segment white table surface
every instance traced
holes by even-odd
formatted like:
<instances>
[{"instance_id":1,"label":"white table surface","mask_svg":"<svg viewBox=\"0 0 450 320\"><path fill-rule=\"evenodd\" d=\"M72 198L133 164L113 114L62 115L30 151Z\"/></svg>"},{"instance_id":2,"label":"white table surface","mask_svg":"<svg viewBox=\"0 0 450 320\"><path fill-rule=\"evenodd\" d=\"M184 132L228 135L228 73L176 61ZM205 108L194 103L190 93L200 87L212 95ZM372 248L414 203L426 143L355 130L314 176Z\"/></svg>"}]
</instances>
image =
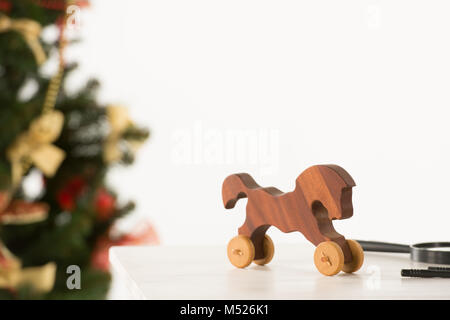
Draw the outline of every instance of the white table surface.
<instances>
[{"instance_id":1,"label":"white table surface","mask_svg":"<svg viewBox=\"0 0 450 320\"><path fill-rule=\"evenodd\" d=\"M275 256L271 263L265 266L252 265L245 269L237 269L228 262L225 246L208 247L168 246L115 247L110 249L110 258L113 276L122 286L120 299L294 299L450 299L450 279L434 278L401 278L400 268L423 268L427 265L411 262L408 255L366 252L364 266L355 274L341 273L332 277L323 276L316 269L313 262L314 246L306 244L276 246Z\"/></svg>"}]
</instances>

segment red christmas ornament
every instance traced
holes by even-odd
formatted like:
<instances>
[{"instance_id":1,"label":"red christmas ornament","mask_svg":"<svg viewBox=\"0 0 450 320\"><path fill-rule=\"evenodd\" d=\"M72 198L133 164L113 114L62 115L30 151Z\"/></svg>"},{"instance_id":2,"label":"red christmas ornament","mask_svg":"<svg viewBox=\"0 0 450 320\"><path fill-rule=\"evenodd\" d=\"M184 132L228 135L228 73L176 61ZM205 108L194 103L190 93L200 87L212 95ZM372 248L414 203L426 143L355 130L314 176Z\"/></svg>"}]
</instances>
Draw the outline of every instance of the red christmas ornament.
<instances>
[{"instance_id":1,"label":"red christmas ornament","mask_svg":"<svg viewBox=\"0 0 450 320\"><path fill-rule=\"evenodd\" d=\"M62 190L58 193L57 198L58 204L60 205L61 209L69 211L73 210L75 206L75 200L73 194L70 193L66 190Z\"/></svg>"},{"instance_id":2,"label":"red christmas ornament","mask_svg":"<svg viewBox=\"0 0 450 320\"><path fill-rule=\"evenodd\" d=\"M73 178L58 192L57 196L57 201L61 208L61 209L69 211L73 210L75 207L77 198L83 193L86 187L86 181L82 178L77 176Z\"/></svg>"},{"instance_id":3,"label":"red christmas ornament","mask_svg":"<svg viewBox=\"0 0 450 320\"><path fill-rule=\"evenodd\" d=\"M84 179L78 176L73 178L72 178L67 185L67 189L68 191L76 196L82 195L81 194L85 190L86 184L86 183Z\"/></svg>"},{"instance_id":4,"label":"red christmas ornament","mask_svg":"<svg viewBox=\"0 0 450 320\"><path fill-rule=\"evenodd\" d=\"M8 14L11 10L12 4L11 5L10 1L2 0L0 0L0 11L8 12Z\"/></svg>"},{"instance_id":5,"label":"red christmas ornament","mask_svg":"<svg viewBox=\"0 0 450 320\"><path fill-rule=\"evenodd\" d=\"M108 220L111 216L115 209L116 201L116 199L104 189L103 188L98 190L95 201L95 206L97 214L98 219L102 221Z\"/></svg>"}]
</instances>

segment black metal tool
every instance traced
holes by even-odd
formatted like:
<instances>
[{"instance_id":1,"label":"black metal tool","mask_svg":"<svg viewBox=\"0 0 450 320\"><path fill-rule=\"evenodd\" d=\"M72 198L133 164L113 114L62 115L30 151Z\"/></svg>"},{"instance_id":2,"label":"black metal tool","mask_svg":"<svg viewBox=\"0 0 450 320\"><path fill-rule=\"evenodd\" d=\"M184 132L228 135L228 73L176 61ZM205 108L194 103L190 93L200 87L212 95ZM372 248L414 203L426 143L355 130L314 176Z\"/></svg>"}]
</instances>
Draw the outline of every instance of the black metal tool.
<instances>
[{"instance_id":1,"label":"black metal tool","mask_svg":"<svg viewBox=\"0 0 450 320\"><path fill-rule=\"evenodd\" d=\"M362 247L364 251L386 252L397 253L409 253L412 261L434 264L441 264L450 265L450 242L433 242L421 243L410 245L399 244L382 242L357 240Z\"/></svg>"},{"instance_id":2,"label":"black metal tool","mask_svg":"<svg viewBox=\"0 0 450 320\"><path fill-rule=\"evenodd\" d=\"M448 267L435 267L431 266L427 268L429 269L427 270L441 271L445 271L450 272L450 268Z\"/></svg>"},{"instance_id":3,"label":"black metal tool","mask_svg":"<svg viewBox=\"0 0 450 320\"><path fill-rule=\"evenodd\" d=\"M401 276L408 277L432 278L434 277L445 278L450 278L450 273L449 271L445 271L435 270L429 268L427 269L402 269L401 272Z\"/></svg>"}]
</instances>

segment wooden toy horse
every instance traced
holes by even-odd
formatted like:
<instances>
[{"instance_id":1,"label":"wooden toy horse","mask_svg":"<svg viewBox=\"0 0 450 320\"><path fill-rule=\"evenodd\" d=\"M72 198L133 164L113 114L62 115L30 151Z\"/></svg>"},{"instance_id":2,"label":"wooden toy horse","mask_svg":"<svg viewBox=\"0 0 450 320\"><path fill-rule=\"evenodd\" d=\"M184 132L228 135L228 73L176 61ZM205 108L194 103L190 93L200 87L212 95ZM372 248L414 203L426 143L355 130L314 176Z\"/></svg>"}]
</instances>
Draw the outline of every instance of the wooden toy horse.
<instances>
[{"instance_id":1,"label":"wooden toy horse","mask_svg":"<svg viewBox=\"0 0 450 320\"><path fill-rule=\"evenodd\" d=\"M295 191L284 193L273 187L261 188L250 175L244 173L229 175L223 183L222 194L225 209L232 209L240 198L248 198L245 223L238 229L238 235L229 242L227 251L230 262L237 267L244 268L252 262L261 265L269 263L272 259L274 252L274 244L266 232L270 226L274 226L286 233L297 231L301 232L316 248L314 255L314 261L318 270L325 275L335 275L342 270L349 273L357 271L362 265L364 256L361 246L355 240L347 240L334 229L332 220L349 218L353 215L352 196L352 187L356 186L351 176L342 168L336 165L318 165L307 168L296 180Z\"/></svg>"}]
</instances>

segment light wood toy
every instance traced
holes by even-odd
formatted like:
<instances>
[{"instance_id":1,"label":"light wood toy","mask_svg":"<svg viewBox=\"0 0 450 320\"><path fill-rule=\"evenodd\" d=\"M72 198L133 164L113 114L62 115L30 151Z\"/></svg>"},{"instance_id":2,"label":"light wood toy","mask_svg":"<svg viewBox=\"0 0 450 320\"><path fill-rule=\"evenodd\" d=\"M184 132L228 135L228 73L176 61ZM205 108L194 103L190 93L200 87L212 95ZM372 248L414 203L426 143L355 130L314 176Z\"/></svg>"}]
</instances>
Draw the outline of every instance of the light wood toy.
<instances>
[{"instance_id":1,"label":"light wood toy","mask_svg":"<svg viewBox=\"0 0 450 320\"><path fill-rule=\"evenodd\" d=\"M347 240L340 234L335 231L331 220L349 218L353 215L352 196L352 188L356 185L351 176L342 168L336 165L316 165L305 170L296 180L295 191L285 193L273 187L263 188L257 184L251 176L245 173L230 175L224 180L222 190L223 203L226 209L232 209L240 198L248 198L246 209L246 219L244 223L238 230L238 235L229 241L227 250L228 258L233 265L239 268L245 268L253 262L259 265L265 265L272 260L274 253L274 244L266 232L271 225L286 233L299 231L315 246L314 261L316 268L324 275L331 276L343 271L349 273L355 272L362 266L364 258L363 248L355 240Z\"/></svg>"}]
</instances>

